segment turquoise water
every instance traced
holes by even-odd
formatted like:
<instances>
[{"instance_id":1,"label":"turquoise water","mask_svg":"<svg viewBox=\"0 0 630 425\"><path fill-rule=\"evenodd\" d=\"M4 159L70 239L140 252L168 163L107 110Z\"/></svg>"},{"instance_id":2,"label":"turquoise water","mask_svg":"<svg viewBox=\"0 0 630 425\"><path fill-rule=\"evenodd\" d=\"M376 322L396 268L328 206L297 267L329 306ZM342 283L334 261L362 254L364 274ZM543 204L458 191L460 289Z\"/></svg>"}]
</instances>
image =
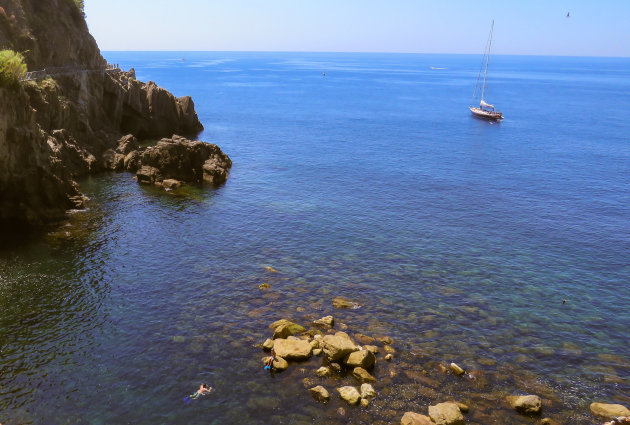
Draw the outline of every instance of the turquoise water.
<instances>
[{"instance_id":1,"label":"turquoise water","mask_svg":"<svg viewBox=\"0 0 630 425\"><path fill-rule=\"evenodd\" d=\"M107 61L136 69L139 80L153 80L179 95L192 95L205 131L197 138L218 144L235 162L227 183L216 190L193 188L176 195L138 186L131 174L104 174L79 182L90 199L89 210L75 213L65 225L39 236L4 235L0 258L0 424L176 424L204 422L217 424L398 423L406 410L425 413L429 404L454 398L470 405L467 424L532 424L536 420L517 416L502 401L506 394L537 393L545 398L544 414L566 424L596 423L587 410L591 401L630 403L630 296L630 146L626 121L630 113L630 59L493 56L487 96L507 117L498 125L472 118L468 109L481 60L478 56L266 53L158 53L106 52ZM350 333L393 336L396 355L391 365L380 358L375 372L377 396L368 409L346 407L335 396L326 407L315 402L301 384L322 363L318 358L271 377L259 367L263 352L255 346L271 335L268 324L283 317L305 324L331 313ZM474 379L441 374L436 366L454 361L473 373ZM181 400L206 380L216 392L187 406ZM334 310L331 301L336 296L346 296L364 305L358 310ZM333 393L336 386L355 383L351 377L315 379Z\"/></svg>"}]
</instances>

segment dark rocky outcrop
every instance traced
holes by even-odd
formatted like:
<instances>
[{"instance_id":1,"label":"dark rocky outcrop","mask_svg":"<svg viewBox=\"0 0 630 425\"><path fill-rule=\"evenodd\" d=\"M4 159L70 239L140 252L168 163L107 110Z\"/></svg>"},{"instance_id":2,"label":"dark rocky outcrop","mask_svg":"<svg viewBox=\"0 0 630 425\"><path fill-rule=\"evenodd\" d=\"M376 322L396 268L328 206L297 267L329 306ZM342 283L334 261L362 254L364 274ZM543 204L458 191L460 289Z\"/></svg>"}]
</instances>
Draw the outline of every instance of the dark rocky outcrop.
<instances>
[{"instance_id":1,"label":"dark rocky outcrop","mask_svg":"<svg viewBox=\"0 0 630 425\"><path fill-rule=\"evenodd\" d=\"M88 174L110 169L135 171L139 166L152 166L162 171L165 178L187 181L207 181L217 185L225 180L230 163L228 158L214 145L180 139L160 142L155 149L140 152L137 145L116 146L122 134L131 134L139 139L169 137L174 134L195 135L203 128L196 115L191 97L178 98L152 82L144 83L135 79L135 71L103 71L106 63L87 27L83 15L72 0L3 0L0 12L0 48L24 52L29 70L50 70L61 67L68 71L53 73L54 77L45 80L24 82L17 88L0 87L0 223L40 224L62 218L66 210L81 205L81 195L73 179ZM184 161L175 167L171 161ZM192 167L185 171L186 160ZM183 145L189 153L183 154Z\"/></svg>"}]
</instances>

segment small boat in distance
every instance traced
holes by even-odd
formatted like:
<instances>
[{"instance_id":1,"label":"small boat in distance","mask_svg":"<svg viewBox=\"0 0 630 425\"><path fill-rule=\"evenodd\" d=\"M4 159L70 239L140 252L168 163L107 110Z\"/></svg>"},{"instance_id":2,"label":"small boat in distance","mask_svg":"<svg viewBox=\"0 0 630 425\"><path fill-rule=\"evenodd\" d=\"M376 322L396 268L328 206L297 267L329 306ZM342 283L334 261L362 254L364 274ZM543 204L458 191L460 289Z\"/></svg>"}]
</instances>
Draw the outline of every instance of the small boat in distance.
<instances>
[{"instance_id":1,"label":"small boat in distance","mask_svg":"<svg viewBox=\"0 0 630 425\"><path fill-rule=\"evenodd\" d=\"M504 118L502 113L496 110L492 104L487 103L484 99L489 59L493 33L494 20L493 19L487 46L482 61L482 65L478 77L473 97L473 102L476 97L482 70L484 70L483 77L483 82L481 92L481 98L479 107L470 106L469 108L472 114L477 117L489 120L500 120Z\"/></svg>"}]
</instances>

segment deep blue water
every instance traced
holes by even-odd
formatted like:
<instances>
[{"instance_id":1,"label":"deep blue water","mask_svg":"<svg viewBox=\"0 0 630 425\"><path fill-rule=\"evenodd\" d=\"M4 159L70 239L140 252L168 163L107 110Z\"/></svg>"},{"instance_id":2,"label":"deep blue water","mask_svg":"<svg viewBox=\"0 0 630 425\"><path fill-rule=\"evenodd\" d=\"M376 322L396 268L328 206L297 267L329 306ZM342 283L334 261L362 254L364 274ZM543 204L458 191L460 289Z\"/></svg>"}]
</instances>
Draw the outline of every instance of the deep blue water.
<instances>
[{"instance_id":1,"label":"deep blue water","mask_svg":"<svg viewBox=\"0 0 630 425\"><path fill-rule=\"evenodd\" d=\"M500 124L473 119L468 110L479 68L480 55L327 54L317 53L107 52L108 62L135 68L139 80L152 80L179 96L191 95L205 130L198 139L218 144L234 163L227 184L217 189L192 188L179 196L140 186L126 173L94 176L79 183L91 200L89 211L76 213L65 227L28 241L10 243L0 250L0 423L5 424L182 424L202 421L215 424L398 423L406 410L426 413L427 404L454 398L471 404L467 424L528 424L536 421L513 414L501 400L508 394L537 393L546 398L545 414L563 423L593 423L587 406L594 400L630 405L630 130L630 59L492 56L486 98L507 117ZM283 316L304 324L330 313L351 333L393 336L397 353L391 365L380 359L375 372L379 395L368 409L346 407L345 417L336 410L343 405L335 398L324 408L313 400L300 382L320 366L318 358L271 378L260 369L261 350L253 347L271 335L267 325ZM479 373L477 380L459 379L438 373L436 365L453 361ZM186 407L180 400L205 380L217 388L213 394ZM331 298L342 295L364 304L359 310L333 310ZM353 382L350 377L320 382L334 394L334 386ZM433 385L413 377L424 370ZM270 290L258 290L260 283L270 283Z\"/></svg>"}]
</instances>

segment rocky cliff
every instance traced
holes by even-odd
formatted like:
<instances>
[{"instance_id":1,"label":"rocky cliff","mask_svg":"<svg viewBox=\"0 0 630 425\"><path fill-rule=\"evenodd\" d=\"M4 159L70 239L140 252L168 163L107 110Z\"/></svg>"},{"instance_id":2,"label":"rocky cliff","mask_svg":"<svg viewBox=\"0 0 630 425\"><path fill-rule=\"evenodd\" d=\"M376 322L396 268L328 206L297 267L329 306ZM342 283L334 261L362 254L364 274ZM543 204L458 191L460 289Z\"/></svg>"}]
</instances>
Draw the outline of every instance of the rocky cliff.
<instances>
[{"instance_id":1,"label":"rocky cliff","mask_svg":"<svg viewBox=\"0 0 630 425\"><path fill-rule=\"evenodd\" d=\"M0 5L0 48L24 52L29 71L48 69L53 78L24 82L17 88L0 87L0 223L13 222L39 224L63 217L65 211L80 204L81 196L73 178L107 169L112 165L109 156L123 134L132 134L140 139L170 137L174 134L195 135L202 129L190 97L175 98L171 93L152 82L144 83L136 80L134 71L105 70L106 63L88 29L82 13L73 0L1 0Z\"/></svg>"}]
</instances>

